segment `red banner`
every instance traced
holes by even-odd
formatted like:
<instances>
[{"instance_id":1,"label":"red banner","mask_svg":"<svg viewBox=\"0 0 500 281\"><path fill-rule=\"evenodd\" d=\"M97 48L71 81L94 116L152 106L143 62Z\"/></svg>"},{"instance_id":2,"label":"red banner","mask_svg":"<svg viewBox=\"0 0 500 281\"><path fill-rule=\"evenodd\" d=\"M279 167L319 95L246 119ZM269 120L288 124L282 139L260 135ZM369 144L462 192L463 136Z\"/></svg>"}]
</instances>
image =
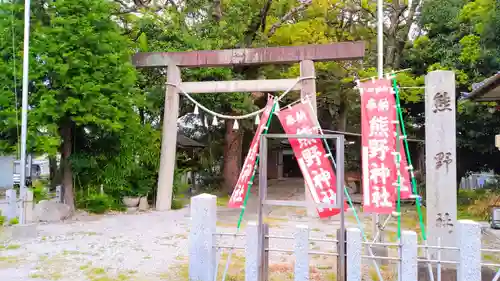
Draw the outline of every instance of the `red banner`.
<instances>
[{"instance_id":1,"label":"red banner","mask_svg":"<svg viewBox=\"0 0 500 281\"><path fill-rule=\"evenodd\" d=\"M363 211L384 214L389 214L393 212L395 208L395 185L397 185L397 176L395 159L394 154L395 150L396 116L395 100L390 80L386 79L377 80L360 83L361 101L362 150L363 197Z\"/></svg>"},{"instance_id":2,"label":"red banner","mask_svg":"<svg viewBox=\"0 0 500 281\"><path fill-rule=\"evenodd\" d=\"M248 153L246 157L235 188L234 189L231 197L228 204L228 207L233 208L237 208L241 207L248 191L249 183L251 179L253 172L255 168L255 164L257 156L259 149L259 143L260 137L266 126L274 103L274 99L270 96L268 99L264 112L263 112L255 135L252 140L250 148Z\"/></svg>"},{"instance_id":3,"label":"red banner","mask_svg":"<svg viewBox=\"0 0 500 281\"><path fill-rule=\"evenodd\" d=\"M315 203L322 203L335 205L337 197L336 178L329 155L325 151L322 139L309 139L291 138L289 141L296 157L308 189ZM317 127L309 104L305 103L301 103L276 113L286 134L319 134L319 128ZM326 208L317 208L320 219L333 216L339 213L340 209Z\"/></svg>"}]
</instances>

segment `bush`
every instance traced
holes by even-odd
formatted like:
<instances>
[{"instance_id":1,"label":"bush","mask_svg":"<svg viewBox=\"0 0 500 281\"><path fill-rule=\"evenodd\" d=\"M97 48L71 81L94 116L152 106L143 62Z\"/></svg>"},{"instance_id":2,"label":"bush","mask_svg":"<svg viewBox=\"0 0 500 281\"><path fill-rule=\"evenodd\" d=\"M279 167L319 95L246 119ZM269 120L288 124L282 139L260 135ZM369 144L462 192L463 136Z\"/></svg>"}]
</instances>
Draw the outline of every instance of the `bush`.
<instances>
[{"instance_id":1,"label":"bush","mask_svg":"<svg viewBox=\"0 0 500 281\"><path fill-rule=\"evenodd\" d=\"M491 192L485 192L483 196L475 200L474 203L467 208L469 215L480 220L489 221L491 214L491 209L493 206L500 207L500 194Z\"/></svg>"},{"instance_id":2,"label":"bush","mask_svg":"<svg viewBox=\"0 0 500 281\"><path fill-rule=\"evenodd\" d=\"M82 207L91 213L100 214L102 214L114 208L112 207L115 206L114 200L112 198L105 194L91 194L81 199L80 203L79 201L80 207Z\"/></svg>"},{"instance_id":3,"label":"bush","mask_svg":"<svg viewBox=\"0 0 500 281\"><path fill-rule=\"evenodd\" d=\"M172 201L171 208L172 210L176 210L181 209L184 207L184 202L183 200L174 198Z\"/></svg>"},{"instance_id":4,"label":"bush","mask_svg":"<svg viewBox=\"0 0 500 281\"><path fill-rule=\"evenodd\" d=\"M50 199L46 187L45 189L46 185L42 182L43 181L37 180L33 182L32 187L33 196L35 203L37 203L43 200L47 200Z\"/></svg>"},{"instance_id":5,"label":"bush","mask_svg":"<svg viewBox=\"0 0 500 281\"><path fill-rule=\"evenodd\" d=\"M457 196L457 204L460 206L467 206L473 204L478 200L480 200L487 196L488 193L490 193L488 190L484 189L479 189L475 190L459 190Z\"/></svg>"},{"instance_id":6,"label":"bush","mask_svg":"<svg viewBox=\"0 0 500 281\"><path fill-rule=\"evenodd\" d=\"M19 220L18 217L14 217L16 218L12 218L11 221L10 219L8 224L11 225L15 225L19 224Z\"/></svg>"},{"instance_id":7,"label":"bush","mask_svg":"<svg viewBox=\"0 0 500 281\"><path fill-rule=\"evenodd\" d=\"M2 215L1 209L0 211L0 227L4 225L6 217Z\"/></svg>"}]
</instances>

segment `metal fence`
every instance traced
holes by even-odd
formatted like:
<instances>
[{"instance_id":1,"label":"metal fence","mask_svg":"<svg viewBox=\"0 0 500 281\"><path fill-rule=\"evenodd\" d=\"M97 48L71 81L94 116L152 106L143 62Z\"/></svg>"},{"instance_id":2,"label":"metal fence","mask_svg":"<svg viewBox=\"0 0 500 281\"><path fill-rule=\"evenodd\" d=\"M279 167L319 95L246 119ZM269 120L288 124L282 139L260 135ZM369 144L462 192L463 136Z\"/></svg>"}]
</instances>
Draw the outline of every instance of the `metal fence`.
<instances>
[{"instance_id":1,"label":"metal fence","mask_svg":"<svg viewBox=\"0 0 500 281\"><path fill-rule=\"evenodd\" d=\"M468 175L461 178L459 185L460 189L468 190L472 190L481 189L490 186L490 187L494 186L498 186L500 182L500 178L498 175L488 174L483 174L471 173L473 174L468 174Z\"/></svg>"},{"instance_id":2,"label":"metal fence","mask_svg":"<svg viewBox=\"0 0 500 281\"><path fill-rule=\"evenodd\" d=\"M275 252L291 253L294 259L293 274L294 280L299 281L310 280L311 255L320 255L337 257L336 273L342 271L339 266L344 266L345 278L337 273L337 280L357 281L370 280L364 276L366 265L372 266L384 262L390 262L397 279L386 279L382 276L383 281L395 280L406 281L426 280L433 281L455 280L462 281L500 280L495 274L500 267L500 262L482 262L482 255L489 253L494 254L500 253L500 249L482 249L481 244L481 225L469 220L459 221L455 231L456 235L457 247L446 247L438 245L418 245L417 233L413 231L403 231L399 243L377 243L363 242L360 229L354 228L347 228L345 234L345 255L339 254L341 237L339 229L336 239L320 239L311 237L309 227L305 225L297 225L291 236L270 235L266 223L261 233L257 222L249 222L243 233L216 233L216 196L205 194L192 197L191 208L191 229L189 237L189 280L204 281L214 281L217 274L218 252L225 249L244 251L244 275L245 281L263 281L268 280L269 266L269 254ZM316 241L332 243L337 250L333 252L316 251L310 249L310 241ZM274 248L269 246L270 239L282 239L289 240L290 248ZM375 255L370 249L377 247L391 248L387 255ZM445 260L441 256L444 251L452 252L453 259ZM259 233L263 235L263 243L259 244ZM489 268L489 277L484 274L485 268ZM232 240L226 238L232 238L233 243L226 244L222 242ZM429 258L424 258L426 252L430 252ZM338 257L344 255L344 260Z\"/></svg>"}]
</instances>

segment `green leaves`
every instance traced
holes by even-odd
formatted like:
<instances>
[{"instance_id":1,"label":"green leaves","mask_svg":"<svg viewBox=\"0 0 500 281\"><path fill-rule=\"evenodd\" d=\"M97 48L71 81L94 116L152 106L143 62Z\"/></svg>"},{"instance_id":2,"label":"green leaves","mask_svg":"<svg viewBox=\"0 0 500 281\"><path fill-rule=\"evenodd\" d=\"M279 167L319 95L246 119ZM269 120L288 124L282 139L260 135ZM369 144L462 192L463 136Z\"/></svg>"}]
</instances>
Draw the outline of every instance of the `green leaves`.
<instances>
[{"instance_id":1,"label":"green leaves","mask_svg":"<svg viewBox=\"0 0 500 281\"><path fill-rule=\"evenodd\" d=\"M500 11L498 1L492 0L475 0L471 1L457 0L444 1L431 0L423 2L420 27L424 29L426 34L416 39L406 58L407 63L418 73L424 74L429 71L442 69L455 71L457 91L457 97L463 92L470 92L472 84L483 80L499 70L500 39L496 31L500 27L495 19L500 16ZM498 151L494 146L493 137L500 129L500 121L498 113L494 105L477 103L466 100L458 101L457 110L457 153L460 158L458 162L458 172L460 176L467 171L476 171L486 167L495 168L498 172L497 155Z\"/></svg>"},{"instance_id":2,"label":"green leaves","mask_svg":"<svg viewBox=\"0 0 500 281\"><path fill-rule=\"evenodd\" d=\"M69 122L73 131L71 160L77 185L82 186L106 184L111 188L123 185L143 168L153 173L152 180L156 177L159 154L159 134L148 125L142 126L134 106L141 105L143 98L136 88L136 71L129 61L134 44L122 34L122 30L110 16L113 8L108 1L102 0L79 1L75 0L56 0L45 6L33 2L30 59L30 69L28 151L34 153L58 155L62 141L60 134L61 127ZM20 97L22 34L22 6L2 4L0 10L9 14L14 8L15 53L11 51L11 19L7 17L0 18L0 106L0 145L0 151L8 153L15 149L18 138L16 130L19 122L19 103L16 110L13 80L15 74L18 83L17 90ZM18 66L14 74L14 61Z\"/></svg>"}]
</instances>

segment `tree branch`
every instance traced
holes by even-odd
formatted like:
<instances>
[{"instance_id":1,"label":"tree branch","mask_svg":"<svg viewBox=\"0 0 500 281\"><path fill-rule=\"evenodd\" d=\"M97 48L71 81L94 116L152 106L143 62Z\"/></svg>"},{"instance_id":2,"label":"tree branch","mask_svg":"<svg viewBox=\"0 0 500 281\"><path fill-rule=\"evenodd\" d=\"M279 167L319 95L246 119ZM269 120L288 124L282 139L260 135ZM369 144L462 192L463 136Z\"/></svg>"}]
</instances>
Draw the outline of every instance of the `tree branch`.
<instances>
[{"instance_id":1,"label":"tree branch","mask_svg":"<svg viewBox=\"0 0 500 281\"><path fill-rule=\"evenodd\" d=\"M168 0L167 2L171 4L169 5L171 5L177 10L178 10L178 6L177 5L174 1L175 0Z\"/></svg>"},{"instance_id":2,"label":"tree branch","mask_svg":"<svg viewBox=\"0 0 500 281\"><path fill-rule=\"evenodd\" d=\"M215 0L213 1L212 12L212 17L215 22L220 22L220 21L222 17L221 0ZM172 1L174 0L170 0Z\"/></svg>"},{"instance_id":3,"label":"tree branch","mask_svg":"<svg viewBox=\"0 0 500 281\"><path fill-rule=\"evenodd\" d=\"M174 1L175 0L167 0L164 4L154 5L148 5L152 3L151 2L150 0L133 0L133 4L129 6L125 1L121 0L112 0L115 2L119 4L120 5L120 9L115 13L113 14L118 15L122 15L132 13L138 13L140 9L147 9L154 12L155 13L159 12L166 8L169 4L173 6L173 7L177 9L178 8Z\"/></svg>"},{"instance_id":4,"label":"tree branch","mask_svg":"<svg viewBox=\"0 0 500 281\"><path fill-rule=\"evenodd\" d=\"M360 11L364 11L366 13L371 16L372 19L376 19L377 17L374 13L367 8L363 7L363 5L361 1L353 1L353 3L357 5L360 9Z\"/></svg>"},{"instance_id":5,"label":"tree branch","mask_svg":"<svg viewBox=\"0 0 500 281\"><path fill-rule=\"evenodd\" d=\"M267 35L268 38L272 36L276 31L279 28L295 14L305 10L309 6L312 4L312 0L304 0L300 5L292 9L282 17L282 18L272 25Z\"/></svg>"},{"instance_id":6,"label":"tree branch","mask_svg":"<svg viewBox=\"0 0 500 281\"><path fill-rule=\"evenodd\" d=\"M244 42L245 47L246 47L250 46L261 26L265 23L270 7L272 3L272 0L267 0L264 5L259 14L253 17L250 24L245 33Z\"/></svg>"}]
</instances>

